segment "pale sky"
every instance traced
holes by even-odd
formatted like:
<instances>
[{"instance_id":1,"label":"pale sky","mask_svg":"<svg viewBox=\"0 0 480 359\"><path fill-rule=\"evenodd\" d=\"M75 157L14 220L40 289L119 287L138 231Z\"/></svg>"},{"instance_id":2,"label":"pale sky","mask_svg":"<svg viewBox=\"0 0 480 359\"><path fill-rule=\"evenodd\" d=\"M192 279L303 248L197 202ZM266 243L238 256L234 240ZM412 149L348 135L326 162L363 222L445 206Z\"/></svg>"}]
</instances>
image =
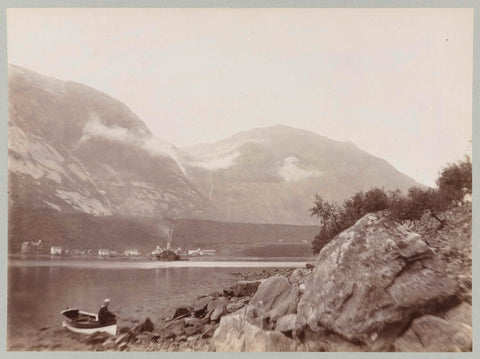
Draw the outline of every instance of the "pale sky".
<instances>
[{"instance_id":1,"label":"pale sky","mask_svg":"<svg viewBox=\"0 0 480 359\"><path fill-rule=\"evenodd\" d=\"M8 62L57 78L83 83L105 92L129 106L147 125L155 135L179 147L189 146L202 142L215 142L243 130L280 124L311 130L335 140L354 142L363 150L387 160L398 169L424 184L433 185L439 170L448 162L459 160L471 149L472 121L473 9L9 9L7 13Z\"/></svg>"}]
</instances>

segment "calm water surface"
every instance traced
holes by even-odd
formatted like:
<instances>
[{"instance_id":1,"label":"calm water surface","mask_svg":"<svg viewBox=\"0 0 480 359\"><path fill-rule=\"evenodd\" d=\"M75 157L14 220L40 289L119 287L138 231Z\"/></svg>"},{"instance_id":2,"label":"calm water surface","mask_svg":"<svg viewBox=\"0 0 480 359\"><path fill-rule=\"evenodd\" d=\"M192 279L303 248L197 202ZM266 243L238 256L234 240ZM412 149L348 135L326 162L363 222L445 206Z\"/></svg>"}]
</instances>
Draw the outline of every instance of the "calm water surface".
<instances>
[{"instance_id":1,"label":"calm water surface","mask_svg":"<svg viewBox=\"0 0 480 359\"><path fill-rule=\"evenodd\" d=\"M138 262L120 261L116 262L61 260L10 260L8 272L8 336L22 336L32 330L60 325L63 317L58 313L67 307L75 307L96 313L104 298L111 298L111 308L124 322L133 319L144 319L147 315L153 319L171 315L175 307L182 305L189 305L197 296L220 290L233 284L239 278L231 272L255 271L261 268L303 266L305 262L157 262Z\"/></svg>"}]
</instances>

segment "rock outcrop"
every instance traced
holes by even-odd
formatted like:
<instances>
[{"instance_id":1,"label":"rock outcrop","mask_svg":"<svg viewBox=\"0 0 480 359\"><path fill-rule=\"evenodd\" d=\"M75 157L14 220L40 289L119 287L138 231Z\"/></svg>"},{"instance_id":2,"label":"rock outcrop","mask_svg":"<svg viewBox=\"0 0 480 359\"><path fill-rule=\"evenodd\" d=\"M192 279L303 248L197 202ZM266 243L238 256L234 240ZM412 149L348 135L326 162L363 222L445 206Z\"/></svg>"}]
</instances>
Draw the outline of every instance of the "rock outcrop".
<instances>
[{"instance_id":1,"label":"rock outcrop","mask_svg":"<svg viewBox=\"0 0 480 359\"><path fill-rule=\"evenodd\" d=\"M212 339L212 346L219 351L297 350L302 351L469 351L472 347L471 306L468 301L468 287L460 280L469 273L454 273L446 262L448 258L432 246L417 233L379 213L366 215L353 226L340 234L323 248L314 267L296 269L287 277L278 275L267 279L258 288L249 305L229 315L223 316L219 326Z\"/></svg>"},{"instance_id":2,"label":"rock outcrop","mask_svg":"<svg viewBox=\"0 0 480 359\"><path fill-rule=\"evenodd\" d=\"M321 251L311 278L299 303L297 319L299 325L303 327L307 326L314 332L321 332L326 329L352 342L364 345L367 350L387 350L393 339L405 329L413 315L424 314L435 312L455 301L458 289L455 281L443 275L443 263L436 259L432 250L417 233L409 231L406 227L380 215L370 214L360 219L355 225L340 234Z\"/></svg>"}]
</instances>

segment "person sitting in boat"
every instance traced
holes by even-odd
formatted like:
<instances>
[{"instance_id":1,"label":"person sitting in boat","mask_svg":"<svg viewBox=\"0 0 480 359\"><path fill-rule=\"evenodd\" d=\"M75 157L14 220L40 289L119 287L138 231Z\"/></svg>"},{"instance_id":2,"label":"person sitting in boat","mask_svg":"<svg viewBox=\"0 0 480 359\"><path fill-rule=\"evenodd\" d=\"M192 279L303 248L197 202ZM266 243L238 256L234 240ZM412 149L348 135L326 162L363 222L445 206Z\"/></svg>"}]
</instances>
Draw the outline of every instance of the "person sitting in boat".
<instances>
[{"instance_id":1,"label":"person sitting in boat","mask_svg":"<svg viewBox=\"0 0 480 359\"><path fill-rule=\"evenodd\" d=\"M103 324L115 321L116 317L117 316L108 310L108 306L110 302L110 299L106 298L108 299L105 299L98 313L98 321L102 324Z\"/></svg>"}]
</instances>

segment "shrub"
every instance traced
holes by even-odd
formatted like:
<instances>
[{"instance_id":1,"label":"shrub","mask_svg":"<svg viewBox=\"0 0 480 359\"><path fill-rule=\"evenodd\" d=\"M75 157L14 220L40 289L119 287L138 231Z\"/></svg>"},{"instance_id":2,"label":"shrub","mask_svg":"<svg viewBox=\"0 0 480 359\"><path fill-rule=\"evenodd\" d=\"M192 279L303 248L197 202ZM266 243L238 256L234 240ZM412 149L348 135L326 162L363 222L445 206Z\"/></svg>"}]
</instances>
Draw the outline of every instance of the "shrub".
<instances>
[{"instance_id":1,"label":"shrub","mask_svg":"<svg viewBox=\"0 0 480 359\"><path fill-rule=\"evenodd\" d=\"M438 188L410 187L406 196L398 190L386 193L383 189L374 188L366 192L361 191L356 193L340 205L328 202L317 195L311 213L321 218L321 227L320 231L312 242L313 253L318 253L325 245L339 233L346 229L367 213L385 210L387 215L397 221L414 220L421 218L427 212L440 223L438 229L442 229L447 221L440 214L450 207L455 201L462 200L464 195L472 192L472 164L470 159L467 155L464 160L457 163L448 165L440 172L437 182Z\"/></svg>"},{"instance_id":2,"label":"shrub","mask_svg":"<svg viewBox=\"0 0 480 359\"><path fill-rule=\"evenodd\" d=\"M436 183L443 197L451 201L454 200L461 200L466 193L472 193L472 164L469 156L465 156L464 160L457 163L447 165L440 173Z\"/></svg>"},{"instance_id":3,"label":"shrub","mask_svg":"<svg viewBox=\"0 0 480 359\"><path fill-rule=\"evenodd\" d=\"M375 188L365 192L361 191L356 193L350 198L346 200L340 205L333 202L331 203L316 195L314 205L310 210L312 215L315 215L321 219L321 227L320 231L312 242L312 249L315 254L319 252L330 240L338 234L352 225L366 213L387 209L389 201L388 196L383 189Z\"/></svg>"}]
</instances>

